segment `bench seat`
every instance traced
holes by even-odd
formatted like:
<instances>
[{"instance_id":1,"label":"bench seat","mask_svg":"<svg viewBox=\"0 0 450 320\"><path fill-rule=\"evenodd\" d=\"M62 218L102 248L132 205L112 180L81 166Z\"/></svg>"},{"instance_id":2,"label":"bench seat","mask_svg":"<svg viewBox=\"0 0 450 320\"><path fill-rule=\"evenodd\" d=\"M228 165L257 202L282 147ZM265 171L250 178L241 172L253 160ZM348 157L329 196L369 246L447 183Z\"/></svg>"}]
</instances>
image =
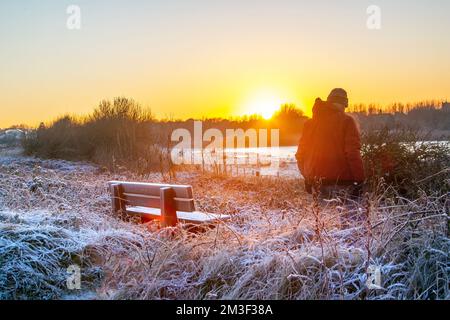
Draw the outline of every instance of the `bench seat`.
<instances>
[{"instance_id":1,"label":"bench seat","mask_svg":"<svg viewBox=\"0 0 450 320\"><path fill-rule=\"evenodd\" d=\"M231 217L229 215L205 213L196 211L193 193L192 186L186 185L177 185L152 183L109 181L108 186L111 193L112 207L114 213L121 212L126 212L132 215L140 216L143 223L152 220L160 220L162 227L175 227L178 222L189 225L191 230L197 229L202 230L203 228L196 227L204 225L208 228L213 227L221 221L227 220Z\"/></svg>"},{"instance_id":2,"label":"bench seat","mask_svg":"<svg viewBox=\"0 0 450 320\"><path fill-rule=\"evenodd\" d=\"M210 224L215 223L221 221L227 220L231 217L229 215L217 214L213 214L196 211L191 212L177 211L176 215L179 221L183 223L196 224ZM136 214L145 217L153 219L161 219L161 210L158 208L153 208L137 206L127 206L126 211L131 214Z\"/></svg>"}]
</instances>

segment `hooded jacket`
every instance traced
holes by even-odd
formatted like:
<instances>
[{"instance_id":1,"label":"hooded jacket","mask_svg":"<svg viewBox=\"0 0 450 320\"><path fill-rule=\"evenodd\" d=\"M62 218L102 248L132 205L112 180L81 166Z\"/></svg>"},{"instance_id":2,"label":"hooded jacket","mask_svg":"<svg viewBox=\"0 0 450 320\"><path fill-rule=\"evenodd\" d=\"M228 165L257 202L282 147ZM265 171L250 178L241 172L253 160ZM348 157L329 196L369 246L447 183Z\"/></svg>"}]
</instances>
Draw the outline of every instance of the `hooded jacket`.
<instances>
[{"instance_id":1,"label":"hooded jacket","mask_svg":"<svg viewBox=\"0 0 450 320\"><path fill-rule=\"evenodd\" d=\"M363 182L365 178L364 173L363 164L360 152L361 147L360 134L356 121L350 116L346 114L343 109L331 103L317 99L313 109L313 118L305 123L302 136L299 143L298 151L296 155L300 171L307 181L312 181L315 179L321 179L323 185L346 185Z\"/></svg>"}]
</instances>

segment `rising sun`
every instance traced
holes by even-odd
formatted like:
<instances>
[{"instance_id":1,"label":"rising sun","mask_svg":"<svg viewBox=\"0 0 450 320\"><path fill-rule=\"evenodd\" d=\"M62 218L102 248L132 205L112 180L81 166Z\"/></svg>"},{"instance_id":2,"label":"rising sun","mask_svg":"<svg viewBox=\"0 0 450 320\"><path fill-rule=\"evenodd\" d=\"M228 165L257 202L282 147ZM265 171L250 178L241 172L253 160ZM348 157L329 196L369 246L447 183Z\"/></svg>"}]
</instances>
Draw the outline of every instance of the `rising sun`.
<instances>
[{"instance_id":1,"label":"rising sun","mask_svg":"<svg viewBox=\"0 0 450 320\"><path fill-rule=\"evenodd\" d=\"M277 95L272 92L266 91L256 93L252 96L244 103L243 108L244 113L250 115L256 114L261 116L266 120L270 119L283 103L283 100Z\"/></svg>"}]
</instances>

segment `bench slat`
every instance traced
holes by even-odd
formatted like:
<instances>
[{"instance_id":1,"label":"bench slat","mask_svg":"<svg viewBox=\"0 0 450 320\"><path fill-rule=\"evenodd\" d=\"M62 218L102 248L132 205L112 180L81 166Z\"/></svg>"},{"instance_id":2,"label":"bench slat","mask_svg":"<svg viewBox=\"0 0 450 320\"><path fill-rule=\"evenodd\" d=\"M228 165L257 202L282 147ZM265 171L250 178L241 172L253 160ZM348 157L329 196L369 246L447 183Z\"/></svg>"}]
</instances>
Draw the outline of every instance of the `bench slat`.
<instances>
[{"instance_id":1,"label":"bench slat","mask_svg":"<svg viewBox=\"0 0 450 320\"><path fill-rule=\"evenodd\" d=\"M184 185L171 185L148 183L128 182L114 181L110 181L109 184L120 184L122 187L124 193L136 194L140 194L150 196L160 196L160 189L164 187L169 187L173 189L175 193L175 198L183 198L192 199L193 195L192 186Z\"/></svg>"},{"instance_id":2,"label":"bench slat","mask_svg":"<svg viewBox=\"0 0 450 320\"><path fill-rule=\"evenodd\" d=\"M151 196L139 194L123 193L123 197L125 198L126 202L129 206L136 206L156 208L160 208L161 203L159 196ZM195 211L195 204L193 199L175 198L175 206L176 210L190 212Z\"/></svg>"},{"instance_id":3,"label":"bench slat","mask_svg":"<svg viewBox=\"0 0 450 320\"><path fill-rule=\"evenodd\" d=\"M177 211L177 215L178 219L182 222L195 224L212 223L229 219L231 217L228 215L212 214L195 211L196 212L191 212ZM132 214L136 214L140 215L147 216L153 219L161 219L161 213L160 209L136 206L134 207L127 207L127 212Z\"/></svg>"}]
</instances>

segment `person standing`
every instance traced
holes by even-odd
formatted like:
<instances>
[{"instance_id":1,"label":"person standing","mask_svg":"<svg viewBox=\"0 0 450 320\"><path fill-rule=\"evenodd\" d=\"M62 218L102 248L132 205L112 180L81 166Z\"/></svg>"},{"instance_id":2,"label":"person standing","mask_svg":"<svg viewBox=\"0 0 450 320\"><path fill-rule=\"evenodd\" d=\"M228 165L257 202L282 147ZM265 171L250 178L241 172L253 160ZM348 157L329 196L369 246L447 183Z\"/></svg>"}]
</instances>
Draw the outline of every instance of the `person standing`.
<instances>
[{"instance_id":1,"label":"person standing","mask_svg":"<svg viewBox=\"0 0 450 320\"><path fill-rule=\"evenodd\" d=\"M323 198L331 198L344 193L350 196L357 196L361 193L362 185L365 179L363 164L361 156L361 141L359 128L354 118L344 112L348 105L347 92L341 88L332 89L326 102L317 97L313 109L313 117L305 123L302 136L300 140L296 156L298 167L305 179L305 183L308 193L317 188Z\"/></svg>"}]
</instances>

